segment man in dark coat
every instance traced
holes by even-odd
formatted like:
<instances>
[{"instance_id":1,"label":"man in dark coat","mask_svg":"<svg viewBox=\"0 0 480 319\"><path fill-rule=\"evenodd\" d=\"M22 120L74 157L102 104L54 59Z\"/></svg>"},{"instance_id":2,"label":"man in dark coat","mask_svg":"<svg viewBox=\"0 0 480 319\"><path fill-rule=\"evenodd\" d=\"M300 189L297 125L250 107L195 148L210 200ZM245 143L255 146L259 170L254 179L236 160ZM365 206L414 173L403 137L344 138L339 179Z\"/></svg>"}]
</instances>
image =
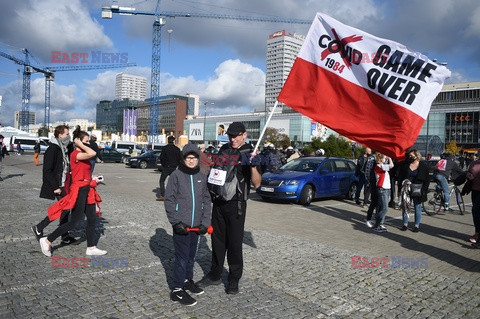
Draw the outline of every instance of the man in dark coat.
<instances>
[{"instance_id":1,"label":"man in dark coat","mask_svg":"<svg viewBox=\"0 0 480 319\"><path fill-rule=\"evenodd\" d=\"M180 149L174 145L175 137L173 136L168 136L168 144L162 148L162 152L160 156L160 161L162 168L162 173L159 181L160 191L157 195L157 201L163 201L165 194L165 181L170 174L175 170L182 160L182 155Z\"/></svg>"},{"instance_id":2,"label":"man in dark coat","mask_svg":"<svg viewBox=\"0 0 480 319\"><path fill-rule=\"evenodd\" d=\"M235 193L231 199L225 201L218 197L213 201L212 220L212 225L214 230L212 234L212 264L209 273L202 279L200 284L204 286L220 284L224 265L225 258L226 256L229 267L228 283L225 290L227 294L235 294L239 292L239 281L243 274L243 252L242 248L244 235L244 227L245 223L248 194L252 185L256 188L260 187L261 176L256 165L244 162L243 158L250 158L251 149L251 145L246 144L247 133L244 124L240 122L233 122L228 127L227 132L229 143L223 145L219 151L219 158L230 160L227 166L237 166L232 171L236 173L236 182ZM224 179L229 178L224 175Z\"/></svg>"},{"instance_id":3,"label":"man in dark coat","mask_svg":"<svg viewBox=\"0 0 480 319\"><path fill-rule=\"evenodd\" d=\"M94 168L98 157L101 163L103 163L103 159L101 153L100 155L98 144L96 143L97 139L96 135L94 134L92 134L90 138L89 143L91 149L96 152L97 155L94 157L90 159L91 167L91 172L93 175Z\"/></svg>"},{"instance_id":4,"label":"man in dark coat","mask_svg":"<svg viewBox=\"0 0 480 319\"><path fill-rule=\"evenodd\" d=\"M50 140L50 144L44 154L43 175L43 181L40 192L40 197L53 200L55 199L59 200L67 194L69 185L69 154L74 150L70 141L69 127L65 125L60 125L55 128L54 135ZM38 241L43 236L43 229L49 225L50 221L48 216L38 224L30 227ZM79 243L75 238L70 237L68 233L62 234L62 244L66 245L75 243ZM63 211L60 220L60 226L68 221L69 211Z\"/></svg>"}]
</instances>

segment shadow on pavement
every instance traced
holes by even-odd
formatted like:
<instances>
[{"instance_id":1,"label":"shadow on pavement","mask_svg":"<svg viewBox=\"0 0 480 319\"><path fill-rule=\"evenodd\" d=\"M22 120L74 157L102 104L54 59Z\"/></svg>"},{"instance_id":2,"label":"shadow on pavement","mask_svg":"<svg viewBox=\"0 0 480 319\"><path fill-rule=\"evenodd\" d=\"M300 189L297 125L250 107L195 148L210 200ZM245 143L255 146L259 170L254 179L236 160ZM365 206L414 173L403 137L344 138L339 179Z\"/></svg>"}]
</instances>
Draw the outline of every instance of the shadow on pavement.
<instances>
[{"instance_id":1,"label":"shadow on pavement","mask_svg":"<svg viewBox=\"0 0 480 319\"><path fill-rule=\"evenodd\" d=\"M3 177L3 180L5 180L16 177L22 177L26 174L22 173L20 174L13 174L5 175L7 176Z\"/></svg>"},{"instance_id":2,"label":"shadow on pavement","mask_svg":"<svg viewBox=\"0 0 480 319\"><path fill-rule=\"evenodd\" d=\"M162 264L166 278L167 283L170 288L174 287L173 286L173 281L174 249L173 243L172 236L167 233L165 229L161 228L157 228L154 235L150 238L149 245L150 249L153 253L153 254L159 258Z\"/></svg>"},{"instance_id":3,"label":"shadow on pavement","mask_svg":"<svg viewBox=\"0 0 480 319\"><path fill-rule=\"evenodd\" d=\"M410 229L402 235L390 232L378 234L373 232L370 228L367 227L363 221L366 215L361 214L341 209L330 207L306 207L312 210L346 221L351 222L354 230L371 234L373 236L380 236L385 239L400 243L403 248L424 253L436 259L446 262L453 266L458 267L464 270L472 272L480 272L480 267L478 267L478 261L461 255L455 252L450 251L434 245L424 243L414 238L417 234L412 233ZM420 223L420 232L437 238L440 240L448 240L457 243L454 239L466 240L467 236L456 231L437 227L422 223ZM403 224L401 220L394 220L390 222L395 225L389 226L400 228ZM462 247L470 249L476 249L470 246L462 245ZM411 229L412 222L409 224Z\"/></svg>"}]
</instances>

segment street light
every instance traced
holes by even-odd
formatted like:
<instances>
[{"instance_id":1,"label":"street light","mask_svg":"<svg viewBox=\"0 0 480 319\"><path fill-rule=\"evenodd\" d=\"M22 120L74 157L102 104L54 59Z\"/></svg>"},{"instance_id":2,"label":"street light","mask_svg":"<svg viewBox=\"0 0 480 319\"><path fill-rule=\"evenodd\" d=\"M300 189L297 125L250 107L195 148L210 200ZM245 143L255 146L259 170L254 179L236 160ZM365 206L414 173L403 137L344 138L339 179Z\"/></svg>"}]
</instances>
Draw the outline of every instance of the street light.
<instances>
[{"instance_id":1,"label":"street light","mask_svg":"<svg viewBox=\"0 0 480 319\"><path fill-rule=\"evenodd\" d=\"M204 107L204 121L203 132L204 144L206 144L207 143L206 138L206 118L207 108L207 104L210 102L206 101L204 103L203 101ZM214 105L214 102L209 103L212 105ZM206 148L206 145L205 146Z\"/></svg>"}]
</instances>

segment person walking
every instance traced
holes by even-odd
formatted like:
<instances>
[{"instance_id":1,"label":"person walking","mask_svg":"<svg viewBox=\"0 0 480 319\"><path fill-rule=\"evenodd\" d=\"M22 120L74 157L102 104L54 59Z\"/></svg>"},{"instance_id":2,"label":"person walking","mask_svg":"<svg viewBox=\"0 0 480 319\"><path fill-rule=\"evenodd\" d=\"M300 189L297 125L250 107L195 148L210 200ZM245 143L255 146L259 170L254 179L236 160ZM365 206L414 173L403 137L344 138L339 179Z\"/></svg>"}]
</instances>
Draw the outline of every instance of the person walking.
<instances>
[{"instance_id":1,"label":"person walking","mask_svg":"<svg viewBox=\"0 0 480 319\"><path fill-rule=\"evenodd\" d=\"M96 135L94 134L92 134L89 142L90 147L96 154L91 160L90 158L91 168L91 173L93 174L97 158L99 159L101 163L103 163L103 159L101 153L100 155L98 144L96 143L97 139Z\"/></svg>"},{"instance_id":2,"label":"person walking","mask_svg":"<svg viewBox=\"0 0 480 319\"><path fill-rule=\"evenodd\" d=\"M470 163L468 168L467 175L467 179L471 181L471 189L472 211L472 215L475 231L473 235L469 237L469 241L475 245L473 246L480 249L480 242L479 238L480 230L480 158Z\"/></svg>"},{"instance_id":3,"label":"person walking","mask_svg":"<svg viewBox=\"0 0 480 319\"><path fill-rule=\"evenodd\" d=\"M161 176L159 182L160 189L157 195L157 201L164 201L165 191L165 182L167 178L178 166L182 160L182 157L180 149L174 145L175 137L173 136L168 136L167 140L168 144L162 148L162 152L160 156L160 162L162 167L162 171Z\"/></svg>"},{"instance_id":4,"label":"person walking","mask_svg":"<svg viewBox=\"0 0 480 319\"><path fill-rule=\"evenodd\" d=\"M212 224L214 230L212 236L212 263L210 271L201 281L201 285L207 286L221 283L221 278L225 257L226 255L229 267L228 282L226 289L226 294L235 294L239 292L239 282L243 273L243 250L242 250L247 203L247 200L251 183L256 188L260 187L261 176L256 166L244 162L242 154L251 154L251 145L246 144L247 133L244 125L240 122L233 122L228 126L227 133L229 142L221 147L218 154L219 158L224 158L228 159L228 165L236 165L236 179L235 192L230 200L217 199L213 199Z\"/></svg>"},{"instance_id":5,"label":"person walking","mask_svg":"<svg viewBox=\"0 0 480 319\"><path fill-rule=\"evenodd\" d=\"M42 184L39 197L54 200L59 200L65 196L68 192L70 184L70 165L69 154L74 150L70 140L70 136L69 127L65 125L58 125L54 131L54 136L50 137L49 146L44 154ZM37 240L44 236L43 231L51 222L47 215L39 224L30 227ZM76 239L72 237L67 232L62 235L62 244L66 245L79 243ZM66 210L61 214L59 225L62 225L68 221L70 211Z\"/></svg>"},{"instance_id":6,"label":"person walking","mask_svg":"<svg viewBox=\"0 0 480 319\"><path fill-rule=\"evenodd\" d=\"M17 148L17 155L22 155L23 151L20 141L18 141L16 146Z\"/></svg>"},{"instance_id":7,"label":"person walking","mask_svg":"<svg viewBox=\"0 0 480 319\"><path fill-rule=\"evenodd\" d=\"M373 228L375 223L372 221L374 209L376 211L378 204L378 195L376 183L376 176L375 172L376 160L375 155L373 155L368 158L365 169L366 183L368 189L370 193L370 197L369 206L367 211L367 215L365 220L366 224L369 228Z\"/></svg>"},{"instance_id":8,"label":"person walking","mask_svg":"<svg viewBox=\"0 0 480 319\"><path fill-rule=\"evenodd\" d=\"M39 166L39 157L41 149L40 145L40 141L38 140L35 141L34 150L34 157L33 155L34 161L36 166Z\"/></svg>"},{"instance_id":9,"label":"person walking","mask_svg":"<svg viewBox=\"0 0 480 319\"><path fill-rule=\"evenodd\" d=\"M1 177L3 165L3 159L6 153L4 153L4 148L6 151L6 149L3 142L4 140L4 136L0 134L0 181L3 181L3 178ZM1 127L1 123L0 125Z\"/></svg>"},{"instance_id":10,"label":"person walking","mask_svg":"<svg viewBox=\"0 0 480 319\"><path fill-rule=\"evenodd\" d=\"M207 184L207 176L200 171L200 150L193 144L186 144L182 151L183 159L176 170L170 175L170 179L166 189L165 199L164 204L167 217L173 228L173 242L175 251L174 272L174 281L170 296L172 301L176 301L183 305L192 306L198 302L186 291L196 295L205 293L193 280L193 271L199 239L199 235L203 235L207 232L207 228L211 222L211 199ZM194 228L198 229L196 232L188 231L187 228Z\"/></svg>"},{"instance_id":11,"label":"person walking","mask_svg":"<svg viewBox=\"0 0 480 319\"><path fill-rule=\"evenodd\" d=\"M371 149L367 147L365 150L365 153L358 158L356 167L355 176L357 176L359 180L355 195L355 203L358 205L362 204L359 198L362 188L365 186L366 182L365 170L367 161L368 159L371 155ZM368 200L366 197L366 193L364 189L364 200L363 205L367 204Z\"/></svg>"},{"instance_id":12,"label":"person walking","mask_svg":"<svg viewBox=\"0 0 480 319\"><path fill-rule=\"evenodd\" d=\"M419 150L413 149L407 152L407 160L398 167L398 177L399 185L402 185L401 193L403 225L401 229L403 231L408 230L408 225L409 213L407 210L412 199L415 211L414 225L413 232L419 232L419 228L422 215L422 202L426 202L427 198L428 189L430 181L428 166L422 159ZM420 196L413 195L413 192L406 191L413 188L417 184L421 185L421 191ZM406 179L411 183L403 183Z\"/></svg>"},{"instance_id":13,"label":"person walking","mask_svg":"<svg viewBox=\"0 0 480 319\"><path fill-rule=\"evenodd\" d=\"M52 242L57 238L63 234L74 228L75 225L86 216L87 220L86 234L87 240L87 246L86 255L92 256L103 255L108 251L98 249L95 244L96 206L101 200L96 191L97 181L92 180L90 159L95 156L95 152L88 146L89 136L87 132L81 131L79 125L73 133L75 148L70 157L72 181L69 193L63 198L48 208L48 218L53 221L60 216L64 210L72 210L70 221L61 225L46 237L42 237L39 241L42 253L50 258L51 254Z\"/></svg>"},{"instance_id":14,"label":"person walking","mask_svg":"<svg viewBox=\"0 0 480 319\"><path fill-rule=\"evenodd\" d=\"M378 197L378 203L376 217L376 221L374 226L373 231L378 232L385 232L388 230L384 225L385 216L386 216L388 208L388 204L390 196L390 187L391 189L389 171L394 165L392 159L380 153L376 153L376 165L374 168L376 176L376 182Z\"/></svg>"}]
</instances>

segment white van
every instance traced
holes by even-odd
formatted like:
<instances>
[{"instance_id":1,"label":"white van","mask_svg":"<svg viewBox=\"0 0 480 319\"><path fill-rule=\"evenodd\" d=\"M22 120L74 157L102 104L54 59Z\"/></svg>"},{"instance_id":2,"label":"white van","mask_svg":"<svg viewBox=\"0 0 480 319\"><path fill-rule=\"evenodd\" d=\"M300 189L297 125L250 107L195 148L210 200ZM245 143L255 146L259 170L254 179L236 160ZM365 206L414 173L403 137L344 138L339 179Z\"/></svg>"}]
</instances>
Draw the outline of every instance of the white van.
<instances>
[{"instance_id":1,"label":"white van","mask_svg":"<svg viewBox=\"0 0 480 319\"><path fill-rule=\"evenodd\" d=\"M125 153L130 152L130 149L133 149L133 152L138 152L140 155L140 150L139 150L136 142L122 141L114 141L111 147L121 153Z\"/></svg>"},{"instance_id":2,"label":"white van","mask_svg":"<svg viewBox=\"0 0 480 319\"><path fill-rule=\"evenodd\" d=\"M22 136L15 136L15 135L10 138L9 145L7 145L7 150L10 151L16 151L18 142L20 142L21 148L25 151L33 151L36 141L39 140L40 142L40 148L43 153L46 150L48 146L47 142L43 140L38 137Z\"/></svg>"}]
</instances>

